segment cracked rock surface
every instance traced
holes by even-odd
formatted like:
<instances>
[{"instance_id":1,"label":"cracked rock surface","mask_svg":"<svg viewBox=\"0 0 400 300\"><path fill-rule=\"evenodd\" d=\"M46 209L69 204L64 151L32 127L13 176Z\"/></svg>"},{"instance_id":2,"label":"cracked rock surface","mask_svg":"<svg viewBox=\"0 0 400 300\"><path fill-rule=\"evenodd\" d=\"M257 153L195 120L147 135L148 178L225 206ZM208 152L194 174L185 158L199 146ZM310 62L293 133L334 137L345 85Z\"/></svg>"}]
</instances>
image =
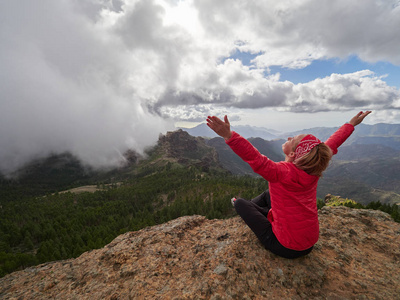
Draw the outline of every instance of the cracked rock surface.
<instances>
[{"instance_id":1,"label":"cracked rock surface","mask_svg":"<svg viewBox=\"0 0 400 300\"><path fill-rule=\"evenodd\" d=\"M388 214L379 211L350 209L345 207L324 207L319 211L320 227L320 239L308 256L293 260L279 257L264 249L255 236L239 217L223 220L208 220L201 216L188 216L179 218L164 224L121 235L103 248L87 252L75 259L47 263L10 274L0 279L0 299L399 299L400 291L400 224L393 221Z\"/></svg>"}]
</instances>

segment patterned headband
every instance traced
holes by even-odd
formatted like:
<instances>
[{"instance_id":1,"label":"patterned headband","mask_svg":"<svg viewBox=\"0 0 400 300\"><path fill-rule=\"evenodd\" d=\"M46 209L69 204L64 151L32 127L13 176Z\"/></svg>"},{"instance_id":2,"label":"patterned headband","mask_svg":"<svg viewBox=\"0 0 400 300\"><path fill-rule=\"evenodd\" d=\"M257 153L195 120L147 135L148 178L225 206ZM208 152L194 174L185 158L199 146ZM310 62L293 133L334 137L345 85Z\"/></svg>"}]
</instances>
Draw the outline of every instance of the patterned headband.
<instances>
[{"instance_id":1,"label":"patterned headband","mask_svg":"<svg viewBox=\"0 0 400 300\"><path fill-rule=\"evenodd\" d=\"M311 151L313 148L321 143L321 141L313 135L309 134L304 137L297 146L295 150L295 160L296 160L302 157Z\"/></svg>"}]
</instances>

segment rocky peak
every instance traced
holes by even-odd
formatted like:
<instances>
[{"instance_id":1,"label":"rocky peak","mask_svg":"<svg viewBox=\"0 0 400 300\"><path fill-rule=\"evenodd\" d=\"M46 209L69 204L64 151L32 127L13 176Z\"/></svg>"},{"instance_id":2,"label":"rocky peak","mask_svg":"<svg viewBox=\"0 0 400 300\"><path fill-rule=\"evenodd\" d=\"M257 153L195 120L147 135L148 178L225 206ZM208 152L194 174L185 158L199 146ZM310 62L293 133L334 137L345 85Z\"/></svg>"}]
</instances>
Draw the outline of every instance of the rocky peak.
<instances>
[{"instance_id":1,"label":"rocky peak","mask_svg":"<svg viewBox=\"0 0 400 300\"><path fill-rule=\"evenodd\" d=\"M352 209L344 207L324 207L319 211L320 225L320 239L308 256L293 260L281 258L264 249L250 230L239 217L223 220L208 220L200 216L188 216L179 218L164 224L121 235L104 248L87 252L75 259L48 263L10 274L0 280L0 299L7 299L398 299L400 292L400 224L393 221L388 214L378 211Z\"/></svg>"},{"instance_id":2,"label":"rocky peak","mask_svg":"<svg viewBox=\"0 0 400 300\"><path fill-rule=\"evenodd\" d=\"M166 157L174 159L183 164L189 164L206 166L217 165L219 164L218 159L218 155L215 149L207 145L204 139L200 137L194 137L190 135L185 131L181 129L171 132L167 132L166 135L160 135L159 139L158 144L164 154L165 153Z\"/></svg>"},{"instance_id":3,"label":"rocky peak","mask_svg":"<svg viewBox=\"0 0 400 300\"><path fill-rule=\"evenodd\" d=\"M176 157L183 154L188 151L192 152L196 152L198 149L198 139L189 135L189 134L181 129L177 130L178 131L169 132L165 135L160 136L159 140L159 144L160 144L168 150L168 154L173 157Z\"/></svg>"}]
</instances>

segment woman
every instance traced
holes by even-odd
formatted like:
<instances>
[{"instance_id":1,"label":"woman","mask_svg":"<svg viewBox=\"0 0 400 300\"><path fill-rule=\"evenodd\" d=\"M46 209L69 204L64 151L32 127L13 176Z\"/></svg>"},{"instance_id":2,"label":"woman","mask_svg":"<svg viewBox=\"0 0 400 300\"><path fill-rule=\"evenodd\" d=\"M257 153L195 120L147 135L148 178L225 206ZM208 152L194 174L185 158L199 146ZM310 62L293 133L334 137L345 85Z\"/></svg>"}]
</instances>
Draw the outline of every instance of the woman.
<instances>
[{"instance_id":1,"label":"woman","mask_svg":"<svg viewBox=\"0 0 400 300\"><path fill-rule=\"evenodd\" d=\"M319 228L317 204L316 197L318 181L327 167L332 156L337 153L337 149L353 132L356 125L360 124L371 111L360 112L340 128L324 143L311 134L304 134L289 138L282 146L286 161L280 162L274 162L263 155L244 138L230 129L230 124L227 116L222 120L214 116L207 118L207 125L220 136L223 137L232 150L251 166L254 172L260 175L269 182L269 190L250 201L232 198L232 201L237 212L256 235L265 247L277 255L288 258L296 258L310 253L319 236Z\"/></svg>"}]
</instances>

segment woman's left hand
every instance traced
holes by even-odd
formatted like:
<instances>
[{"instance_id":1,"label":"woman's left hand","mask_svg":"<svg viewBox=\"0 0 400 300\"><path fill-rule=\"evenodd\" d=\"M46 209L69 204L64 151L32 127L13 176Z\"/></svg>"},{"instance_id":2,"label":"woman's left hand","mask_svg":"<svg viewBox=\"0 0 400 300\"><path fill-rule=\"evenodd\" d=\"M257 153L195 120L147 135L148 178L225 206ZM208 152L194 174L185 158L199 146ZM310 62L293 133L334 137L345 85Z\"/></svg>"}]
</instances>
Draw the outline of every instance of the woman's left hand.
<instances>
[{"instance_id":1,"label":"woman's left hand","mask_svg":"<svg viewBox=\"0 0 400 300\"><path fill-rule=\"evenodd\" d=\"M360 112L349 121L349 124L353 124L351 125L356 126L362 122L366 116L368 116L371 112L372 111L368 111L364 112L362 111Z\"/></svg>"}]
</instances>

